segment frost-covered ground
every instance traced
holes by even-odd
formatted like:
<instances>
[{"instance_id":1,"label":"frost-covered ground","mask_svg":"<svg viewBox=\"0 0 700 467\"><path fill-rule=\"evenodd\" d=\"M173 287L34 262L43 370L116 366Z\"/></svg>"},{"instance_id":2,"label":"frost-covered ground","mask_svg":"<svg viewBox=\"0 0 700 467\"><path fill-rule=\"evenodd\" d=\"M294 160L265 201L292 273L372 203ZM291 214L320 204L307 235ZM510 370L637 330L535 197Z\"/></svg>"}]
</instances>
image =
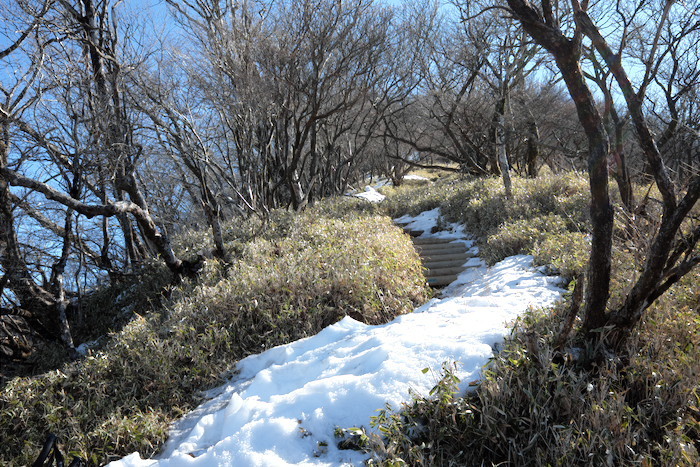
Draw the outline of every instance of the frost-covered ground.
<instances>
[{"instance_id":1,"label":"frost-covered ground","mask_svg":"<svg viewBox=\"0 0 700 467\"><path fill-rule=\"evenodd\" d=\"M248 357L236 365L237 374L229 383L212 392L209 400L178 424L161 455L156 459L143 460L135 452L110 466L212 466L361 465L367 456L359 452L337 449L334 428L369 427L370 417L388 403L397 408L410 398L410 389L425 395L436 384L443 362L457 362L457 374L465 391L469 383L479 378L480 371L509 330L509 323L530 307L547 307L559 300L563 292L558 278L545 276L532 268L532 257L520 255L508 258L488 269L479 259L470 259L469 268L437 298L385 325L369 326L347 317L316 335ZM436 225L439 211L433 209L414 218L404 217L399 220L411 221L411 228L428 232ZM475 249L460 225L449 225L446 230L432 235L456 239Z\"/></svg>"}]
</instances>

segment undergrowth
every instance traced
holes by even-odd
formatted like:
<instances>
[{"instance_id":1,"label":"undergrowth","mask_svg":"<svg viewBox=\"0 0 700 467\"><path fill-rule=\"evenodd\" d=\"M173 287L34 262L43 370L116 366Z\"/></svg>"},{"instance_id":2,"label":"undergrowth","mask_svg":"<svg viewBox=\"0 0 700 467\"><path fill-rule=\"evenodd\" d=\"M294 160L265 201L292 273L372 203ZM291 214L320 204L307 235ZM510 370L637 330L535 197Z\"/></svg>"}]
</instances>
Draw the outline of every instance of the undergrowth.
<instances>
[{"instance_id":1,"label":"undergrowth","mask_svg":"<svg viewBox=\"0 0 700 467\"><path fill-rule=\"evenodd\" d=\"M559 329L561 306L553 312L533 312L517 323L510 338L484 371L478 389L463 396L458 394L457 381L447 368L432 395L418 396L398 412L389 409L380 412L373 422L383 439L374 443L375 462L381 465L489 465L558 466L581 465L609 466L622 465L700 465L700 397L698 360L700 356L700 319L697 314L698 293L689 289L700 277L696 274L680 284L689 301L673 300L674 306L662 302L651 310L627 350L628 359L624 362L613 356L601 359L596 349L583 346L560 352L554 350L553 339Z\"/></svg>"},{"instance_id":2,"label":"undergrowth","mask_svg":"<svg viewBox=\"0 0 700 467\"><path fill-rule=\"evenodd\" d=\"M399 216L407 213L415 215L423 211L440 207L443 222L456 222L464 224L469 232L476 238L480 248L480 257L492 264L514 254L533 254L538 264L553 266L557 272L571 279L584 270L587 259L588 207L587 181L579 174L565 173L530 179L513 177L513 198L507 199L500 178L474 178L455 176L446 178L427 187L408 187L401 189L394 189L385 206L390 215ZM561 255L562 252L571 252L569 256Z\"/></svg>"},{"instance_id":3,"label":"undergrowth","mask_svg":"<svg viewBox=\"0 0 700 467\"><path fill-rule=\"evenodd\" d=\"M442 377L430 395L418 395L398 411L390 408L380 411L372 423L382 437L371 438L372 463L383 465L605 465L700 465L700 314L700 271L695 269L650 308L624 350L614 355L575 336L561 349L554 342L570 305L568 300L553 310L528 312L515 326L511 336L485 369L477 389L460 396L451 365L444 366ZM457 179L423 188L397 189L387 206L392 216L403 214L400 207L407 203L409 213L440 206L444 221L465 223L467 230L476 235L483 256L492 263L512 254L531 253L537 262L572 278L583 271L588 259L588 200L585 176L564 173L531 180L514 178L514 198L506 199L499 179ZM611 307L622 299L641 268L644 242L649 242L656 212L652 201L645 216L635 217L616 211ZM649 187L636 187L637 200L650 192Z\"/></svg>"},{"instance_id":4,"label":"undergrowth","mask_svg":"<svg viewBox=\"0 0 700 467\"><path fill-rule=\"evenodd\" d=\"M385 217L374 214L376 208L361 200L332 200L299 214L280 211L263 220L233 223L226 226L226 244L231 254L229 265L210 259L197 279L181 284L151 302L138 298L150 288L151 297L157 297L160 268L152 268L141 284L127 283L119 290L101 290L92 300L105 299L104 307L123 308L130 297L135 299L128 308L132 320L105 338L103 346L84 359L35 377L15 378L5 385L0 396L0 465L30 465L37 456L47 433L53 432L63 440L66 452L86 458L92 465L99 465L137 450L144 457L151 457L165 441L169 424L201 402L201 391L222 383L236 361L248 355L319 332L324 327L348 316L370 324L383 323L423 302L427 295L419 259L408 238ZM181 236L175 244L183 257L209 247L206 232L193 231Z\"/></svg>"}]
</instances>

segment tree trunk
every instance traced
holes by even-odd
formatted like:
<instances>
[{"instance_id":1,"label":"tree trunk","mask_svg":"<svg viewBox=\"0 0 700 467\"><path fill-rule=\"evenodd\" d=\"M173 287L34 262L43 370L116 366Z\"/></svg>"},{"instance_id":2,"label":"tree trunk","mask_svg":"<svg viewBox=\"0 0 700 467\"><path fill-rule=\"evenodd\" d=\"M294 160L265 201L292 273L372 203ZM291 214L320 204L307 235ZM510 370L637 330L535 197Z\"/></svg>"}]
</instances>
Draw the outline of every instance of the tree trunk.
<instances>
[{"instance_id":1,"label":"tree trunk","mask_svg":"<svg viewBox=\"0 0 700 467\"><path fill-rule=\"evenodd\" d=\"M643 313L658 295L657 291L663 286L664 276L674 269L674 261L669 262L675 239L684 220L700 196L700 174L695 175L690 182L686 195L678 202L675 190L654 137L646 121L643 111L643 87L637 94L621 63L619 55L615 54L585 11L577 11L575 17L580 28L591 40L593 45L605 61L622 92L635 128L638 142L649 164L649 168L653 175L663 200L663 212L660 225L648 252L644 269L626 298L622 307L610 314L610 323L624 330L631 330L639 321ZM672 3L668 2L664 11L664 20Z\"/></svg>"},{"instance_id":2,"label":"tree trunk","mask_svg":"<svg viewBox=\"0 0 700 467\"><path fill-rule=\"evenodd\" d=\"M590 212L592 228L591 251L587 272L583 328L589 332L606 324L606 309L609 296L611 264L613 221L613 211L610 201L608 187L608 171L607 162L609 150L607 134L593 96L585 81L580 65L580 37L576 36L572 39L565 37L559 28L549 3L543 3L542 13L525 0L507 0L509 6L528 34L553 55L577 110L578 118L588 139L588 169L591 198Z\"/></svg>"},{"instance_id":3,"label":"tree trunk","mask_svg":"<svg viewBox=\"0 0 700 467\"><path fill-rule=\"evenodd\" d=\"M674 245L674 241L682 223L690 211L700 198L700 173L691 180L686 194L676 208L670 213L663 213L661 224L648 253L644 269L620 308L612 312L609 319L610 323L627 331L633 328L640 320L644 311L669 287L664 287L664 280L682 272L676 281L691 269L685 271L677 269L675 255L670 255ZM686 260L688 264L697 262L697 258L691 256ZM694 244L690 244L688 254L692 253ZM665 289L658 293L661 288Z\"/></svg>"},{"instance_id":4,"label":"tree trunk","mask_svg":"<svg viewBox=\"0 0 700 467\"><path fill-rule=\"evenodd\" d=\"M613 222L613 211L609 196L608 168L607 164L609 148L607 135L600 115L595 105L595 101L585 81L575 49L572 43L569 48L555 56L559 68L572 98L575 103L579 119L587 136L589 147L588 163L589 185L591 196L590 212L592 228L591 250L587 273L583 328L589 332L606 324L606 309L609 296L611 265Z\"/></svg>"},{"instance_id":5,"label":"tree trunk","mask_svg":"<svg viewBox=\"0 0 700 467\"><path fill-rule=\"evenodd\" d=\"M614 177L618 186L622 202L627 212L632 213L635 211L635 204L631 181L628 168L626 162L626 158L622 149L621 144L616 144L616 147L612 154L615 165Z\"/></svg>"},{"instance_id":6,"label":"tree trunk","mask_svg":"<svg viewBox=\"0 0 700 467\"><path fill-rule=\"evenodd\" d=\"M37 284L21 254L20 247L14 223L13 199L8 181L0 176L0 261L5 274L3 281L12 292L18 304L18 308L23 310L23 317L32 324L33 328L41 331L46 337L57 338L61 336L61 323L56 307L56 298L47 290ZM9 149L9 123L3 122L0 128L0 169L4 169L7 165Z\"/></svg>"},{"instance_id":7,"label":"tree trunk","mask_svg":"<svg viewBox=\"0 0 700 467\"><path fill-rule=\"evenodd\" d=\"M504 185L506 197L510 199L512 196L512 183L510 175L510 171L508 157L506 148L505 127L505 120L503 115L498 115L498 122L496 130L496 142L497 158L498 164Z\"/></svg>"},{"instance_id":8,"label":"tree trunk","mask_svg":"<svg viewBox=\"0 0 700 467\"><path fill-rule=\"evenodd\" d=\"M537 162L540 158L539 131L538 126L535 120L530 121L530 133L528 137L527 145L526 166L527 176L534 179L537 175Z\"/></svg>"},{"instance_id":9,"label":"tree trunk","mask_svg":"<svg viewBox=\"0 0 700 467\"><path fill-rule=\"evenodd\" d=\"M505 143L503 142L502 133L506 103L506 97L500 96L496 102L491 124L491 135L490 135L493 148L490 159L490 172L494 175L502 175L502 170L500 160L500 145Z\"/></svg>"}]
</instances>

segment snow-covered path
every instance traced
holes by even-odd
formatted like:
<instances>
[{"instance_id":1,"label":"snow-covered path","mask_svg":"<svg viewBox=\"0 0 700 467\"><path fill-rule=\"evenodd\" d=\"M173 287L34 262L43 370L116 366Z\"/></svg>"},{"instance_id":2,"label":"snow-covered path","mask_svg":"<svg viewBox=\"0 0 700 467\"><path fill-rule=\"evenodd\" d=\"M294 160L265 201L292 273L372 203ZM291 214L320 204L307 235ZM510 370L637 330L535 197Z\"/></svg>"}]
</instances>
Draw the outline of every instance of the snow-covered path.
<instances>
[{"instance_id":1,"label":"snow-covered path","mask_svg":"<svg viewBox=\"0 0 700 467\"><path fill-rule=\"evenodd\" d=\"M467 270L443 292L443 298L433 300L409 314L400 316L385 325L369 326L347 317L316 335L243 359L236 367L239 373L227 384L211 394L212 398L181 422L158 459L142 460L135 452L110 466L208 466L361 465L367 456L359 452L337 449L334 434L335 427L369 426L369 419L388 402L396 408L410 399L409 388L425 395L435 384L444 361L455 361L463 390L472 381L478 379L480 370L492 355L493 349L509 332L509 323L530 307L550 306L562 296L558 278L545 276L532 268L532 257L520 255L508 258L490 268L480 265ZM437 219L438 212L434 209L414 219L429 232ZM450 231L434 234L471 244L459 226L452 225Z\"/></svg>"}]
</instances>

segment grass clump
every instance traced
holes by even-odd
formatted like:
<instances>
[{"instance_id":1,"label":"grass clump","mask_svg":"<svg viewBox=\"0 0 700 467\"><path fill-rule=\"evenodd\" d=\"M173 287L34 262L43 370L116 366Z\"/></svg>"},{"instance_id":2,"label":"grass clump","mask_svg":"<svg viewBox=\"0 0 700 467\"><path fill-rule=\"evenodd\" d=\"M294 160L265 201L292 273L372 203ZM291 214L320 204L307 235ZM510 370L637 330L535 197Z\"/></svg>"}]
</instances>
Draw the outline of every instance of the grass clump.
<instances>
[{"instance_id":1,"label":"grass clump","mask_svg":"<svg viewBox=\"0 0 700 467\"><path fill-rule=\"evenodd\" d=\"M401 216L406 214L414 216L424 211L430 210L443 205L446 199L456 191L464 182L463 177L453 176L445 176L440 181L427 185L405 185L398 187L385 187L380 190L383 194L387 195L387 199L382 202L382 206L389 215L393 217Z\"/></svg>"},{"instance_id":2,"label":"grass clump","mask_svg":"<svg viewBox=\"0 0 700 467\"><path fill-rule=\"evenodd\" d=\"M554 272L568 278L572 278L584 272L589 258L590 242L590 237L586 234L575 232L557 232L543 235L528 251L534 255L535 263L551 265Z\"/></svg>"},{"instance_id":3,"label":"grass clump","mask_svg":"<svg viewBox=\"0 0 700 467\"><path fill-rule=\"evenodd\" d=\"M385 202L385 206L391 216L406 214L415 215L423 211L440 207L443 221L463 223L469 232L475 236L480 248L480 256L491 265L513 254L534 254L537 264L552 265L564 276L571 279L584 270L589 248L586 238L588 231L588 186L583 176L575 173L566 173L537 178L513 177L513 195L510 199L506 197L502 181L498 178L446 177L426 187L400 187Z\"/></svg>"},{"instance_id":4,"label":"grass clump","mask_svg":"<svg viewBox=\"0 0 700 467\"><path fill-rule=\"evenodd\" d=\"M550 214L542 216L536 216L530 219L521 219L508 223L504 223L497 228L492 235L488 236L481 256L488 262L492 264L506 257L531 251L533 247L551 236L564 234L568 233L564 219L554 214Z\"/></svg>"},{"instance_id":5,"label":"grass clump","mask_svg":"<svg viewBox=\"0 0 700 467\"><path fill-rule=\"evenodd\" d=\"M226 244L231 252L230 264L209 260L198 278L173 288L153 306L132 309L134 318L120 330L112 333L102 348L86 358L39 376L13 379L6 384L0 395L0 436L5 442L0 445L0 465L28 465L34 461L48 432L56 433L64 443L65 451L86 458L96 466L137 450L144 457L154 455L165 440L169 423L201 402L200 391L221 383L236 361L253 353L312 334L348 315L369 324L385 322L425 300L427 293L418 256L406 236L385 217L372 214L372 209L351 200L334 200L335 206L322 204L301 214L275 212L265 221L258 219L226 226ZM177 245L181 252L199 250L206 233L188 232Z\"/></svg>"},{"instance_id":6,"label":"grass clump","mask_svg":"<svg viewBox=\"0 0 700 467\"><path fill-rule=\"evenodd\" d=\"M418 397L399 412L383 410L373 422L383 435L382 446L374 451L380 465L606 465L673 465L692 466L700 464L700 417L697 361L700 357L700 320L690 303L674 301L675 305L660 304L652 310L627 349L628 360L622 362L616 357L601 358L596 348L581 347L562 352L554 349L553 340L558 331L562 306L553 312L533 312L517 323L511 336L484 372L479 389L462 396L458 395L456 378L447 370L430 396Z\"/></svg>"}]
</instances>

